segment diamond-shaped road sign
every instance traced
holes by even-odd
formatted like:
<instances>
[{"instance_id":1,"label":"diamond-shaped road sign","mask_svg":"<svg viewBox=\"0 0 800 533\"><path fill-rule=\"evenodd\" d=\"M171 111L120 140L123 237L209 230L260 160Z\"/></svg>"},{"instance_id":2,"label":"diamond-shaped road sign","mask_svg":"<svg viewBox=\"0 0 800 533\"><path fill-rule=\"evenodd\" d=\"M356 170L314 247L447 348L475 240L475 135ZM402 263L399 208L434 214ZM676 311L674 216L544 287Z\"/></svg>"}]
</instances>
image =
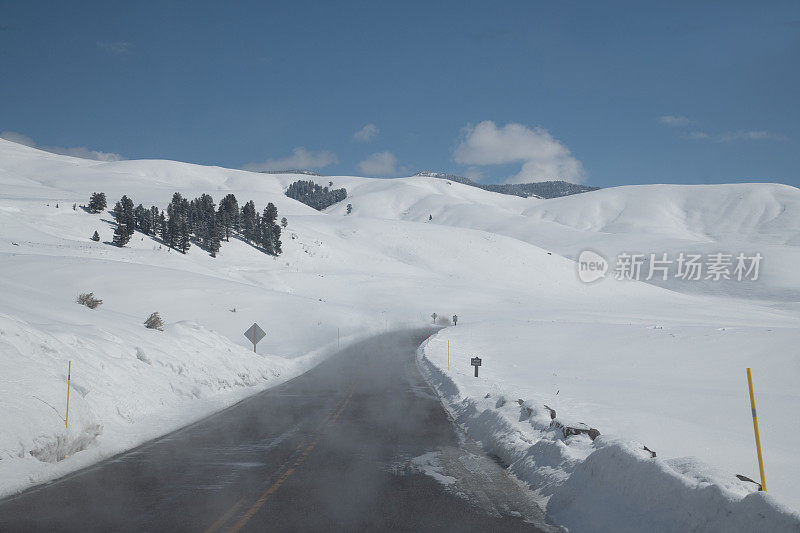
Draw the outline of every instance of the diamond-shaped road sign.
<instances>
[{"instance_id":1,"label":"diamond-shaped road sign","mask_svg":"<svg viewBox=\"0 0 800 533\"><path fill-rule=\"evenodd\" d=\"M246 338L252 342L255 350L256 345L266 334L258 325L257 323L254 323L244 334Z\"/></svg>"}]
</instances>

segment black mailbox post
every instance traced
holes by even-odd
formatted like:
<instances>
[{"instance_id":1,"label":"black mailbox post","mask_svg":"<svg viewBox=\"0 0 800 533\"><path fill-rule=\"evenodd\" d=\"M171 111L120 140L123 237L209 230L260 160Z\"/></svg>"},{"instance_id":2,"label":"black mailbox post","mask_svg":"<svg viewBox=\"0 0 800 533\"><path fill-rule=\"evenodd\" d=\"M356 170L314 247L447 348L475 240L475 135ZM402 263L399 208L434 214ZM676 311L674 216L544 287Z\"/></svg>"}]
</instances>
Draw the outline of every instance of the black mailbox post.
<instances>
[{"instance_id":1,"label":"black mailbox post","mask_svg":"<svg viewBox=\"0 0 800 533\"><path fill-rule=\"evenodd\" d=\"M471 357L471 365L475 367L475 377L478 377L478 370L482 363L482 362L481 358L477 357L473 357L472 359Z\"/></svg>"}]
</instances>

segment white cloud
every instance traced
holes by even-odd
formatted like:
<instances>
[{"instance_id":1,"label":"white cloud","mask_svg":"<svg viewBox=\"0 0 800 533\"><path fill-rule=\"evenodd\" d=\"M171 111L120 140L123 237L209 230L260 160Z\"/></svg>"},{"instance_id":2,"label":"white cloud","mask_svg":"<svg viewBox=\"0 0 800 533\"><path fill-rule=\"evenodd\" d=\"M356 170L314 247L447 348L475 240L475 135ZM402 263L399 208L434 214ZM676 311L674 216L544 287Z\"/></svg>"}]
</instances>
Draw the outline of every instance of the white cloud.
<instances>
[{"instance_id":1,"label":"white cloud","mask_svg":"<svg viewBox=\"0 0 800 533\"><path fill-rule=\"evenodd\" d=\"M250 163L244 166L244 170L254 171L298 169L303 170L320 169L338 162L337 156L332 152L325 150L317 152L308 151L303 147L296 147L290 156L276 159L267 159L266 161L258 163Z\"/></svg>"},{"instance_id":2,"label":"white cloud","mask_svg":"<svg viewBox=\"0 0 800 533\"><path fill-rule=\"evenodd\" d=\"M741 131L723 133L723 134L719 136L717 140L721 142L730 142L740 140L785 140L783 136L766 131L761 130L757 131L749 130L751 131L747 131L739 130Z\"/></svg>"},{"instance_id":3,"label":"white cloud","mask_svg":"<svg viewBox=\"0 0 800 533\"><path fill-rule=\"evenodd\" d=\"M670 126L674 127L678 127L685 126L693 122L684 116L663 115L658 119L660 123Z\"/></svg>"},{"instance_id":4,"label":"white cloud","mask_svg":"<svg viewBox=\"0 0 800 533\"><path fill-rule=\"evenodd\" d=\"M97 42L98 47L110 55L118 56L125 55L130 53L130 43L123 41L119 41L115 42Z\"/></svg>"},{"instance_id":5,"label":"white cloud","mask_svg":"<svg viewBox=\"0 0 800 533\"><path fill-rule=\"evenodd\" d=\"M57 154L93 160L109 162L110 161L118 161L124 159L120 154L90 150L85 147L73 147L41 146L37 145L34 140L27 136L16 132L8 131L4 131L0 134L0 138L13 142L41 150Z\"/></svg>"},{"instance_id":6,"label":"white cloud","mask_svg":"<svg viewBox=\"0 0 800 533\"><path fill-rule=\"evenodd\" d=\"M366 125L358 131L353 135L353 139L358 142L368 142L379 134L379 130L377 126L371 123Z\"/></svg>"},{"instance_id":7,"label":"white cloud","mask_svg":"<svg viewBox=\"0 0 800 533\"><path fill-rule=\"evenodd\" d=\"M367 176L376 176L383 177L396 175L398 173L396 157L390 151L384 151L372 154L358 164L358 168L361 173Z\"/></svg>"},{"instance_id":8,"label":"white cloud","mask_svg":"<svg viewBox=\"0 0 800 533\"><path fill-rule=\"evenodd\" d=\"M586 173L581 162L573 156L568 148L549 133L546 129L539 127L531 129L521 124L511 123L499 127L492 121L484 121L473 127L469 126L464 129L462 138L455 150L453 156L456 163L468 165L500 165L514 163L522 163L522 168L518 174L506 180L509 184L535 181L562 180L580 183L585 177Z\"/></svg>"},{"instance_id":9,"label":"white cloud","mask_svg":"<svg viewBox=\"0 0 800 533\"><path fill-rule=\"evenodd\" d=\"M733 132L724 132L720 134L712 134L702 131L693 131L687 134L687 138L694 140L709 140L720 143L729 143L739 141L786 140L785 136L762 130L741 130Z\"/></svg>"},{"instance_id":10,"label":"white cloud","mask_svg":"<svg viewBox=\"0 0 800 533\"><path fill-rule=\"evenodd\" d=\"M736 141L780 140L786 140L785 136L762 130L742 130L718 133L714 134L699 130L694 130L682 134L682 137L694 140L708 140L721 143L728 143ZM684 116L663 115L657 120L661 123L671 127L685 127L695 122Z\"/></svg>"}]
</instances>

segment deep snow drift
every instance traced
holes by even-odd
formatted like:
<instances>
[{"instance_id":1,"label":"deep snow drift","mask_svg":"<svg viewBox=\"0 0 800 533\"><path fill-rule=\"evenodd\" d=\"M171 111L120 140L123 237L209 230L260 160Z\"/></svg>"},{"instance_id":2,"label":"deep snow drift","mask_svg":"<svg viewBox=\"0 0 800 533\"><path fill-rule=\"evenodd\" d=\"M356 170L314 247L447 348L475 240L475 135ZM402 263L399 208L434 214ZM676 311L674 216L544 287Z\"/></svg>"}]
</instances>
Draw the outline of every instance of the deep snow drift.
<instances>
[{"instance_id":1,"label":"deep snow drift","mask_svg":"<svg viewBox=\"0 0 800 533\"><path fill-rule=\"evenodd\" d=\"M431 313L460 316L459 326L441 331L425 354L429 364L457 387L459 401L496 405L501 394L517 412L501 416L519 422L518 396L533 405L547 403L566 419L583 421L601 430L605 442L620 442L613 459L624 462L630 440L640 440L693 480L714 464L725 473L711 476L729 503L752 489L730 477L737 472L757 478L743 367L753 366L770 495L756 495L777 517L786 517L773 500L800 507L799 465L790 455L800 444L800 431L785 421L797 419L799 358L794 347L800 331L797 276L790 261L797 256L800 194L791 187L764 185L693 187L621 187L554 200L521 199L431 178L384 180L347 177L317 178L348 189L349 199L320 213L282 195L282 190L299 176L261 174L166 161L95 162L50 154L0 140L0 383L0 400L7 408L0 440L0 493L18 490L137 444L297 374L337 347L337 329L343 341L382 329L427 323ZM92 191L105 191L111 205L125 193L137 204L165 206L175 190L191 199L206 191L217 201L231 191L241 203L253 198L259 211L270 200L290 222L282 237L284 254L273 259L236 240L224 244L217 259L194 247L184 256L138 233L124 249L108 245L113 230L108 213L93 215L70 206L87 202ZM702 250L759 251L765 256L763 279L719 285L687 282L667 290L646 283L605 281L586 286L578 280L573 259L585 245L603 252ZM578 484L579 463L588 463L589 443L564 467L550 469L558 485ZM268 333L254 355L241 333L256 320ZM63 425L67 360L73 361L69 431ZM579 529L582 518L554 496L553 513ZM93 311L73 303L77 293L94 291L106 303ZM517 434L518 426L497 424L483 445ZM158 310L168 325L162 333L143 328L143 319ZM482 377L475 382L466 360L477 353L485 358ZM446 367L446 338L453 346L451 370ZM101 243L88 240L97 229Z\"/></svg>"}]
</instances>

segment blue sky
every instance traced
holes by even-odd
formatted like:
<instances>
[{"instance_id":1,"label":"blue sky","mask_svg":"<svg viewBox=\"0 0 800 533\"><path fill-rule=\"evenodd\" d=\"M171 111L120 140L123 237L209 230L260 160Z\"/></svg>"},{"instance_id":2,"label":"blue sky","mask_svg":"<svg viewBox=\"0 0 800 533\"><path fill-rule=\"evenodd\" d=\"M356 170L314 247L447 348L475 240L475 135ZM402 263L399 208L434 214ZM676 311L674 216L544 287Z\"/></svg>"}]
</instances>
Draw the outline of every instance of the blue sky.
<instances>
[{"instance_id":1,"label":"blue sky","mask_svg":"<svg viewBox=\"0 0 800 533\"><path fill-rule=\"evenodd\" d=\"M50 149L93 157L162 158L239 168L314 167L328 174L400 175L428 169L471 175L485 182L540 180L561 177L600 186L661 182L706 183L771 180L800 186L800 3L796 2L377 2L74 2L0 1L0 130L3 136Z\"/></svg>"}]
</instances>

